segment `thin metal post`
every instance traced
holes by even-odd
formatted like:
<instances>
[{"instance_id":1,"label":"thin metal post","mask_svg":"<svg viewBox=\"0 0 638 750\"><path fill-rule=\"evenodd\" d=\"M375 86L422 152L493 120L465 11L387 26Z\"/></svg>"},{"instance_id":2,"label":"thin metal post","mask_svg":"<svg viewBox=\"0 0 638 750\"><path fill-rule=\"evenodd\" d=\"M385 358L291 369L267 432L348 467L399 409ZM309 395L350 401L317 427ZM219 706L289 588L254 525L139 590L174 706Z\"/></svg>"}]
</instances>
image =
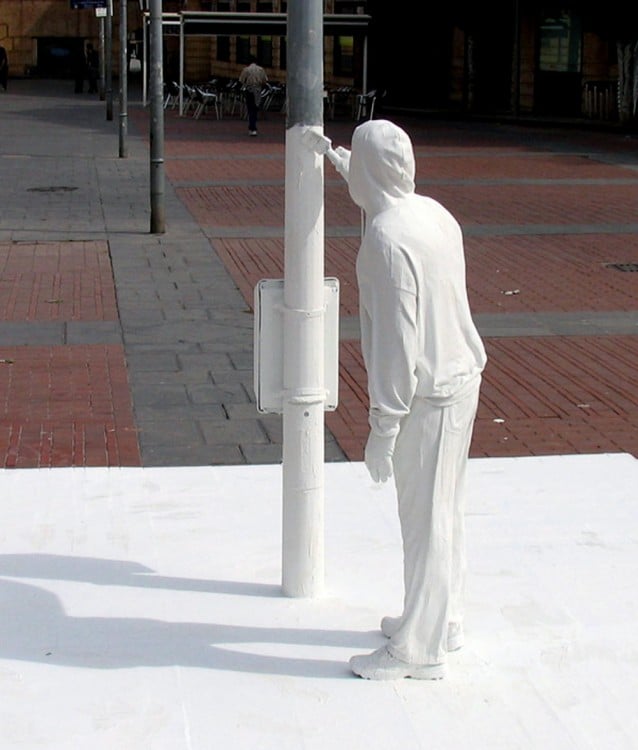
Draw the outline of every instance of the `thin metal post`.
<instances>
[{"instance_id":1,"label":"thin metal post","mask_svg":"<svg viewBox=\"0 0 638 750\"><path fill-rule=\"evenodd\" d=\"M183 95L184 79L184 46L185 42L184 25L183 15L180 19L179 64L179 115L182 116L183 114L184 99Z\"/></svg>"},{"instance_id":2,"label":"thin metal post","mask_svg":"<svg viewBox=\"0 0 638 750\"><path fill-rule=\"evenodd\" d=\"M107 10L106 27L105 61L106 71L106 119L110 122L113 118L113 74L112 57L113 7L112 0L108 0Z\"/></svg>"},{"instance_id":3,"label":"thin metal post","mask_svg":"<svg viewBox=\"0 0 638 750\"><path fill-rule=\"evenodd\" d=\"M100 16L99 21L99 97L100 101L105 101L105 18Z\"/></svg>"},{"instance_id":4,"label":"thin metal post","mask_svg":"<svg viewBox=\"0 0 638 750\"><path fill-rule=\"evenodd\" d=\"M119 83L119 154L120 158L126 158L128 155L128 145L127 141L128 129L128 68L127 61L128 57L127 40L127 22L128 0L120 0L120 60Z\"/></svg>"},{"instance_id":5,"label":"thin metal post","mask_svg":"<svg viewBox=\"0 0 638 750\"><path fill-rule=\"evenodd\" d=\"M143 88L142 95L143 106L145 107L149 105L148 98L148 75L149 77L148 64L149 55L148 46L148 21L145 14L142 21L143 35L143 47L142 70L142 84Z\"/></svg>"},{"instance_id":6,"label":"thin metal post","mask_svg":"<svg viewBox=\"0 0 638 750\"><path fill-rule=\"evenodd\" d=\"M164 161L164 118L163 95L163 37L162 14L162 0L150 0L150 182L151 222L151 233L163 233L165 229Z\"/></svg>"},{"instance_id":7,"label":"thin metal post","mask_svg":"<svg viewBox=\"0 0 638 750\"><path fill-rule=\"evenodd\" d=\"M323 131L323 0L305 0L288 4L287 24L288 58L285 191L284 272L284 348L282 581L284 594L295 597L311 597L321 593L324 583L324 417L325 395L324 372L324 252L323 160L303 144L302 136L308 126Z\"/></svg>"}]
</instances>

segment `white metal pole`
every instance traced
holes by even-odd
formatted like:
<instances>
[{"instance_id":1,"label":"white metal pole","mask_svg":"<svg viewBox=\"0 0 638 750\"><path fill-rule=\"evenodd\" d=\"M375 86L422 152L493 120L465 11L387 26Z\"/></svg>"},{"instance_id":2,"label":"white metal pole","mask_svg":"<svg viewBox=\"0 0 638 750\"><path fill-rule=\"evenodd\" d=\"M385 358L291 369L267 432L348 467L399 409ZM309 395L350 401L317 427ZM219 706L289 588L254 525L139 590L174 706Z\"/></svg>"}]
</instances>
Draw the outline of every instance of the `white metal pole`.
<instances>
[{"instance_id":1,"label":"white metal pole","mask_svg":"<svg viewBox=\"0 0 638 750\"><path fill-rule=\"evenodd\" d=\"M288 59L285 192L284 273L284 395L283 418L283 511L282 580L284 594L295 597L311 597L322 593L324 582L324 412L325 396L324 373L324 257L323 158L303 146L302 137L307 126L323 130L323 0L298 0L289 4L287 23Z\"/></svg>"}]
</instances>

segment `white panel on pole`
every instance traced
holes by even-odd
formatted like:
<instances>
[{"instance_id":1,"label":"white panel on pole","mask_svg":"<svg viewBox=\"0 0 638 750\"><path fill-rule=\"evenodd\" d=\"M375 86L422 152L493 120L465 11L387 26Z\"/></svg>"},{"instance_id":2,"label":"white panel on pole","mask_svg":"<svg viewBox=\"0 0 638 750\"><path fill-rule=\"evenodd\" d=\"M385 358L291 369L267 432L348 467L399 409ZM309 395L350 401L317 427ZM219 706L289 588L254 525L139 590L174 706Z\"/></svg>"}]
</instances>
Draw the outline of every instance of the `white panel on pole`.
<instances>
[{"instance_id":1,"label":"white panel on pole","mask_svg":"<svg viewBox=\"0 0 638 750\"><path fill-rule=\"evenodd\" d=\"M264 279L257 284L254 291L255 306L254 335L254 387L258 410L262 413L283 413L284 381L283 369L284 315L284 279ZM326 395L324 407L325 411L334 411L338 404L339 320L339 283L337 278L325 278L324 283L325 306L324 313L324 380Z\"/></svg>"}]
</instances>

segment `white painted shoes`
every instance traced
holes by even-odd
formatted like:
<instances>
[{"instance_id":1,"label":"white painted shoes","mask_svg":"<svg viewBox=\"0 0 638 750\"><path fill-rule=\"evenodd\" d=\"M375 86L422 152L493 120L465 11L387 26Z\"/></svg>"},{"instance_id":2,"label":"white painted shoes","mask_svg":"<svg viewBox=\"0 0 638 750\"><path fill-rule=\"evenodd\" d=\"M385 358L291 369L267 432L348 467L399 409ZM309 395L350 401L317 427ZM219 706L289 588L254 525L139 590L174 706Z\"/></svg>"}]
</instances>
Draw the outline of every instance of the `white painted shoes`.
<instances>
[{"instance_id":1,"label":"white painted shoes","mask_svg":"<svg viewBox=\"0 0 638 750\"><path fill-rule=\"evenodd\" d=\"M420 665L407 663L393 656L388 650L387 645L370 654L354 656L350 659L350 667L355 674L365 679L376 680L392 680L405 678L438 680L445 676L445 664Z\"/></svg>"},{"instance_id":2,"label":"white painted shoes","mask_svg":"<svg viewBox=\"0 0 638 750\"><path fill-rule=\"evenodd\" d=\"M447 646L447 651L450 652L458 650L462 648L464 644L464 636L462 626L458 623L449 623L448 629ZM401 622L401 617L396 617L386 616L382 618L380 627L382 632L386 637L391 638L398 629Z\"/></svg>"}]
</instances>

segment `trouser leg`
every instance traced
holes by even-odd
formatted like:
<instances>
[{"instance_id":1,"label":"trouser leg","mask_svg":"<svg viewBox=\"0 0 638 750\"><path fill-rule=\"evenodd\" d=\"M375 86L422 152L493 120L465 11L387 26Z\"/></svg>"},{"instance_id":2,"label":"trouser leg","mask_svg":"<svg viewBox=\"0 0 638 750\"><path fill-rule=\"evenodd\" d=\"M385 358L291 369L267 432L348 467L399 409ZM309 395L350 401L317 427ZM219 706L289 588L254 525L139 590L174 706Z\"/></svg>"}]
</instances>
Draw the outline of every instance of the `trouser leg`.
<instances>
[{"instance_id":1,"label":"trouser leg","mask_svg":"<svg viewBox=\"0 0 638 750\"><path fill-rule=\"evenodd\" d=\"M468 452L478 397L477 390L457 404L441 407L422 400L415 400L411 413L403 420L395 451L394 465L404 557L404 609L400 626L391 639L389 647L391 653L404 661L422 664L440 663L445 660L448 626L453 617L461 617L463 582L465 567L463 487Z\"/></svg>"},{"instance_id":2,"label":"trouser leg","mask_svg":"<svg viewBox=\"0 0 638 750\"><path fill-rule=\"evenodd\" d=\"M248 130L256 130L257 126L257 108L254 95L252 92L246 92L246 103L248 119Z\"/></svg>"}]
</instances>

